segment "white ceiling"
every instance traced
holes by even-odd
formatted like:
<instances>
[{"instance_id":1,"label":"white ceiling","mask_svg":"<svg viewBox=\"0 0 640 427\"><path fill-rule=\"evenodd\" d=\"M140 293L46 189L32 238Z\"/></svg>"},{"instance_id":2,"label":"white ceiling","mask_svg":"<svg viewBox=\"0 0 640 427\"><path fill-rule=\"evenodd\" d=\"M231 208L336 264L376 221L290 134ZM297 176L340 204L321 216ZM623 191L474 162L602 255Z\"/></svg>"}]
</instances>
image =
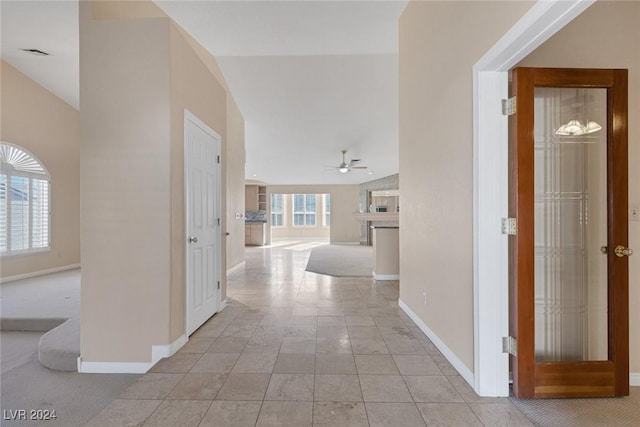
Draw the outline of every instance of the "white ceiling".
<instances>
[{"instance_id":1,"label":"white ceiling","mask_svg":"<svg viewBox=\"0 0 640 427\"><path fill-rule=\"evenodd\" d=\"M75 108L79 107L79 49L78 6L77 1L16 1L0 0L1 42L1 58ZM20 49L35 49L49 53L50 56L35 56Z\"/></svg>"},{"instance_id":2,"label":"white ceiling","mask_svg":"<svg viewBox=\"0 0 640 427\"><path fill-rule=\"evenodd\" d=\"M364 182L398 172L398 66L397 61L398 21L407 1L303 1L170 1L158 0L157 4L217 58L232 93L245 119L247 160L245 171L246 178L273 184L350 184ZM1 5L2 23L2 58L73 106L78 108L78 14L76 1L3 1ZM341 161L341 149L348 149L347 159L358 158L370 169L352 171L346 174L326 170L325 166L337 166ZM21 52L18 48L36 48L51 53L50 57L37 57Z\"/></svg>"}]
</instances>

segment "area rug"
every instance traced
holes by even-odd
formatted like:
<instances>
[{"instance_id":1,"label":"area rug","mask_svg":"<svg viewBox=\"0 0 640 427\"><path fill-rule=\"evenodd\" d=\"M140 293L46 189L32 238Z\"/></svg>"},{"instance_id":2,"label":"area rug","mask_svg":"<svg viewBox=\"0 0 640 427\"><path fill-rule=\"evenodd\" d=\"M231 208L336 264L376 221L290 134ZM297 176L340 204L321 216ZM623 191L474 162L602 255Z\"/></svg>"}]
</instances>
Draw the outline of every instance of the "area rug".
<instances>
[{"instance_id":1,"label":"area rug","mask_svg":"<svg viewBox=\"0 0 640 427\"><path fill-rule=\"evenodd\" d=\"M327 275L339 277L355 277L372 276L372 263L373 249L371 246L357 245L323 245L312 249L306 268L306 271Z\"/></svg>"}]
</instances>

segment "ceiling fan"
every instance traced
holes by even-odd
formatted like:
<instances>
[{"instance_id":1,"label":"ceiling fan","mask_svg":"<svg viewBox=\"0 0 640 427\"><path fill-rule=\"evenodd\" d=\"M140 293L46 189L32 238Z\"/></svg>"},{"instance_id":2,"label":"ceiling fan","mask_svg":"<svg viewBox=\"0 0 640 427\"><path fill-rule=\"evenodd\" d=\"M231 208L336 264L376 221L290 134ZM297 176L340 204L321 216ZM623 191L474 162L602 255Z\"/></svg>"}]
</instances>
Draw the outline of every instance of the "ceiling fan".
<instances>
[{"instance_id":1,"label":"ceiling fan","mask_svg":"<svg viewBox=\"0 0 640 427\"><path fill-rule=\"evenodd\" d=\"M342 156L342 163L336 167L332 167L328 166L329 170L337 170L341 173L346 173L354 169L367 169L367 166L361 166L357 165L362 161L359 159L352 159L347 163L345 158L347 151L346 149L341 150Z\"/></svg>"}]
</instances>

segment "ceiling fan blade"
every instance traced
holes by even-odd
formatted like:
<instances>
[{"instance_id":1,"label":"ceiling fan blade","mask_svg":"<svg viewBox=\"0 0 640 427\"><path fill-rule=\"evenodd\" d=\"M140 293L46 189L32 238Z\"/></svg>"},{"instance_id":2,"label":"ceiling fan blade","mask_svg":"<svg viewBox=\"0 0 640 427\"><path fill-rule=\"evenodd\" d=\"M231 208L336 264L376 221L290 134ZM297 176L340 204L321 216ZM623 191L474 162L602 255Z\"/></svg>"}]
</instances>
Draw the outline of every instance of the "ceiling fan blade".
<instances>
[{"instance_id":1,"label":"ceiling fan blade","mask_svg":"<svg viewBox=\"0 0 640 427\"><path fill-rule=\"evenodd\" d=\"M348 164L346 161L346 157L347 149L341 150L342 158L342 163L336 167L330 166L325 166L325 171L331 171L336 170L344 174L349 172L353 169L367 169L367 166L355 166L361 162L361 159L351 159Z\"/></svg>"}]
</instances>

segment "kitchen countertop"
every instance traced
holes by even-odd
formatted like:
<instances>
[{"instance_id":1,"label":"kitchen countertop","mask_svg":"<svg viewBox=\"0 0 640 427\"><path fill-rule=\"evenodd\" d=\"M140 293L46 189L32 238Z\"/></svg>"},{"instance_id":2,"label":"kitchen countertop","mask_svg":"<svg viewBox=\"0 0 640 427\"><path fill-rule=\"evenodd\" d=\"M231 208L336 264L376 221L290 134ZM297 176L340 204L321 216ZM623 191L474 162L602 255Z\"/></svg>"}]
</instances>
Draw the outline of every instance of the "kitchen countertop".
<instances>
[{"instance_id":1,"label":"kitchen countertop","mask_svg":"<svg viewBox=\"0 0 640 427\"><path fill-rule=\"evenodd\" d=\"M390 222L399 222L399 212L382 212L370 213L366 212L362 213L358 212L354 212L353 214L356 219L362 221L367 221Z\"/></svg>"}]
</instances>

